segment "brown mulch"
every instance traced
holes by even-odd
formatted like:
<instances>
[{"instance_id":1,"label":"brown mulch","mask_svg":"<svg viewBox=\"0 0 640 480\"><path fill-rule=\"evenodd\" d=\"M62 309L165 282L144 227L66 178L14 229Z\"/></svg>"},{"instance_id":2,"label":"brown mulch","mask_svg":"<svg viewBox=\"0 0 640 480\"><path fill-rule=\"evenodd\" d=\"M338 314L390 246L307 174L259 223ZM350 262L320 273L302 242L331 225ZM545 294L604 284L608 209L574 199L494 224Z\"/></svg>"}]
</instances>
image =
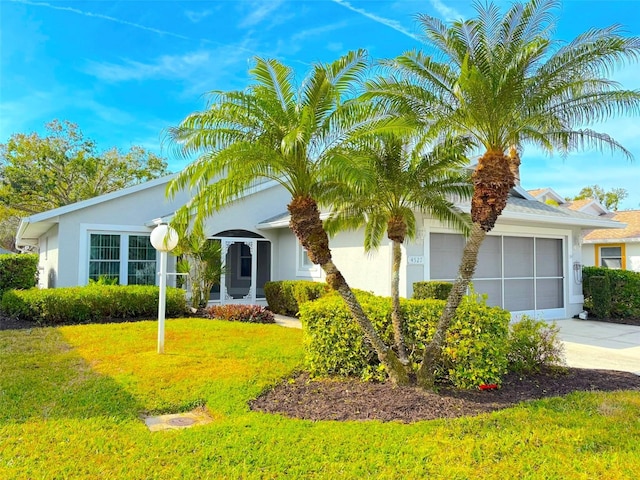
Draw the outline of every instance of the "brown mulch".
<instances>
[{"instance_id":1,"label":"brown mulch","mask_svg":"<svg viewBox=\"0 0 640 480\"><path fill-rule=\"evenodd\" d=\"M289 417L313 420L366 420L397 421L409 423L424 420L470 416L511 407L521 402L549 397L560 396L576 391L591 391L640 390L640 376L631 373L615 371L568 368L565 373L549 372L526 376L510 374L504 378L501 388L494 390L459 390L442 388L436 393L427 392L415 387L395 387L389 383L365 383L356 379L340 380L310 380L307 374L301 374L280 384L251 402L252 410L282 414Z\"/></svg>"}]
</instances>

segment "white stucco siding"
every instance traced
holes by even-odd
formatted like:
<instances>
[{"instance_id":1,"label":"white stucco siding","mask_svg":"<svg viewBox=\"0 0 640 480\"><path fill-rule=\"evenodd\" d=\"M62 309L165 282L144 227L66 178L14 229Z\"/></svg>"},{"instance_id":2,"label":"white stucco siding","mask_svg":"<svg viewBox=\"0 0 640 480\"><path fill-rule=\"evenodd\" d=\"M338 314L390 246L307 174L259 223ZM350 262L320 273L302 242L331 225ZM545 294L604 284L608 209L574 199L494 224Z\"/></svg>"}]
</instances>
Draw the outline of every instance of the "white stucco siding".
<instances>
[{"instance_id":1,"label":"white stucco siding","mask_svg":"<svg viewBox=\"0 0 640 480\"><path fill-rule=\"evenodd\" d=\"M52 288L57 286L58 280L58 229L58 225L55 225L39 238L39 243L38 288Z\"/></svg>"},{"instance_id":2,"label":"white stucco siding","mask_svg":"<svg viewBox=\"0 0 640 480\"><path fill-rule=\"evenodd\" d=\"M626 243L626 269L631 271L640 272L640 242Z\"/></svg>"},{"instance_id":3,"label":"white stucco siding","mask_svg":"<svg viewBox=\"0 0 640 480\"><path fill-rule=\"evenodd\" d=\"M595 248L593 244L583 244L581 248L582 258L582 262L584 266L595 266Z\"/></svg>"},{"instance_id":4,"label":"white stucco siding","mask_svg":"<svg viewBox=\"0 0 640 480\"><path fill-rule=\"evenodd\" d=\"M364 241L363 230L340 233L331 239L330 244L334 262L351 287L369 291L382 296L390 296L390 289L392 258L392 249L389 241L385 238L378 250L368 253L364 253ZM401 280L404 276L401 268ZM401 288L401 295L405 295Z\"/></svg>"},{"instance_id":5,"label":"white stucco siding","mask_svg":"<svg viewBox=\"0 0 640 480\"><path fill-rule=\"evenodd\" d=\"M100 203L62 215L59 222L59 265L65 266L59 269L58 287L80 285L87 283L86 270L81 264L87 262L87 231L107 231L112 232L125 231L143 233L150 233L152 229L145 226L145 223L173 212L187 200L187 195L183 191L172 200L168 200L165 195L166 185L162 184L157 186ZM119 227L128 227L120 230Z\"/></svg>"},{"instance_id":6,"label":"white stucco siding","mask_svg":"<svg viewBox=\"0 0 640 480\"><path fill-rule=\"evenodd\" d=\"M213 215L206 221L205 232L209 237L224 231L241 229L256 233L273 241L277 240L278 234L277 230L271 229L259 230L255 226L267 219L286 212L287 205L291 199L290 193L280 186L275 186L251 195L230 204Z\"/></svg>"},{"instance_id":7,"label":"white stucco siding","mask_svg":"<svg viewBox=\"0 0 640 480\"><path fill-rule=\"evenodd\" d=\"M583 262L585 266L598 266L596 263L596 248L605 247L609 245L617 246L624 245L625 257L625 269L631 271L640 272L640 242L605 241L601 243L590 243L582 245L582 249Z\"/></svg>"}]
</instances>

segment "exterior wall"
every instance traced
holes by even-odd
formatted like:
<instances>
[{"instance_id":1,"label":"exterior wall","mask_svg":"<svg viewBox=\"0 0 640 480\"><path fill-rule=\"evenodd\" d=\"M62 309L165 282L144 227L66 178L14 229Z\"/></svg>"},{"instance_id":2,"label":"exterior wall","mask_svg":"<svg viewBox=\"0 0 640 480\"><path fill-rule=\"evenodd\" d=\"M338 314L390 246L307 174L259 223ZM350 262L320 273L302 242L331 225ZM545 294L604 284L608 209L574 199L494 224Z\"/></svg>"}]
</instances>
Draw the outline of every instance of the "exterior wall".
<instances>
[{"instance_id":1,"label":"exterior wall","mask_svg":"<svg viewBox=\"0 0 640 480\"><path fill-rule=\"evenodd\" d=\"M624 255L625 257L624 268L631 271L640 272L640 241L636 242L628 242L624 243ZM606 245L610 243L613 245L618 245L623 242L616 242L612 241L608 242L603 241L601 244L595 244L591 243L582 245L582 253L584 260L584 265L589 266L596 266L596 246Z\"/></svg>"},{"instance_id":2,"label":"exterior wall","mask_svg":"<svg viewBox=\"0 0 640 480\"><path fill-rule=\"evenodd\" d=\"M153 228L143 225L151 220L170 214L187 201L187 195L182 192L170 201L165 196L166 185L162 184L151 188L62 215L59 222L59 265L65 265L59 271L57 286L61 287L66 286L82 285L87 283L88 241L88 232L92 231L144 233L149 234Z\"/></svg>"},{"instance_id":3,"label":"exterior wall","mask_svg":"<svg viewBox=\"0 0 640 480\"><path fill-rule=\"evenodd\" d=\"M631 270L636 272L640 272L640 242L626 243L626 269Z\"/></svg>"},{"instance_id":4,"label":"exterior wall","mask_svg":"<svg viewBox=\"0 0 640 480\"><path fill-rule=\"evenodd\" d=\"M581 250L583 263L584 266L595 266L595 248L594 244L582 244Z\"/></svg>"},{"instance_id":5,"label":"exterior wall","mask_svg":"<svg viewBox=\"0 0 640 480\"><path fill-rule=\"evenodd\" d=\"M382 296L390 296L390 286L392 262L392 250L390 242L385 238L377 251L365 253L363 247L364 243L363 232L359 231L343 232L330 239L330 244L335 264L342 273L351 287L369 291ZM403 268L401 268L400 279L405 277ZM400 293L402 297L406 295L401 286Z\"/></svg>"},{"instance_id":6,"label":"exterior wall","mask_svg":"<svg viewBox=\"0 0 640 480\"><path fill-rule=\"evenodd\" d=\"M273 229L265 230L256 229L256 225L267 219L286 212L286 207L291 199L290 195L282 186L276 186L248 196L240 201L233 203L219 211L206 221L205 232L210 237L224 231L241 229L256 233L274 242L278 239L278 231Z\"/></svg>"},{"instance_id":7,"label":"exterior wall","mask_svg":"<svg viewBox=\"0 0 640 480\"><path fill-rule=\"evenodd\" d=\"M58 225L55 225L39 238L39 257L38 272L39 276L38 285L39 288L53 288L57 286L58 274L58 258L59 254L58 245Z\"/></svg>"},{"instance_id":8,"label":"exterior wall","mask_svg":"<svg viewBox=\"0 0 640 480\"><path fill-rule=\"evenodd\" d=\"M289 228L280 228L272 231L277 232L277 238L274 245L275 252L273 266L273 280L302 280L317 281L321 282L325 281L325 275L320 266L306 267L301 263L302 251L302 247L293 233Z\"/></svg>"}]
</instances>

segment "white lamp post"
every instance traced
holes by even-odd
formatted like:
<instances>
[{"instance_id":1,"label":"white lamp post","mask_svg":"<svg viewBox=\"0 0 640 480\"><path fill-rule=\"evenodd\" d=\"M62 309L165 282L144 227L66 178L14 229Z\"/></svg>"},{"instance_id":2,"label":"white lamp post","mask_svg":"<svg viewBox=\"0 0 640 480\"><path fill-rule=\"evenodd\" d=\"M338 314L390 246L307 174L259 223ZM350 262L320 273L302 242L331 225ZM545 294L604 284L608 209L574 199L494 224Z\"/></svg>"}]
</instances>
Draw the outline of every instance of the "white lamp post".
<instances>
[{"instance_id":1,"label":"white lamp post","mask_svg":"<svg viewBox=\"0 0 640 480\"><path fill-rule=\"evenodd\" d=\"M160 252L159 294L158 319L158 354L164 353L165 307L166 309L166 289L167 267L167 253L176 247L179 239L177 232L171 227L165 224L158 224L151 233L150 239L151 243L156 250Z\"/></svg>"}]
</instances>

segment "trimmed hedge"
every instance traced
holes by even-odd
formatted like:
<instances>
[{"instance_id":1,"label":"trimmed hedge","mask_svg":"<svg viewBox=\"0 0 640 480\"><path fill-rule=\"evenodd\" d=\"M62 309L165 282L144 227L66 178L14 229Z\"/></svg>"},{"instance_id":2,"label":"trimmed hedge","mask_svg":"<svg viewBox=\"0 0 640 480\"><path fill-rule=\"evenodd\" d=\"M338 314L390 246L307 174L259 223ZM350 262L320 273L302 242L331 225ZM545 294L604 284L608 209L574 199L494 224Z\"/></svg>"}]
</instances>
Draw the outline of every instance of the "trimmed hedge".
<instances>
[{"instance_id":1,"label":"trimmed hedge","mask_svg":"<svg viewBox=\"0 0 640 480\"><path fill-rule=\"evenodd\" d=\"M8 290L15 289L30 289L37 285L38 275L37 277L38 258L38 254L0 254L0 295Z\"/></svg>"},{"instance_id":2,"label":"trimmed hedge","mask_svg":"<svg viewBox=\"0 0 640 480\"><path fill-rule=\"evenodd\" d=\"M50 289L12 290L5 292L0 303L0 309L7 314L24 320L31 321L43 326L52 325L90 323L109 318L141 318L157 316L159 289L154 286L121 286L89 285L82 287L74 287ZM185 291L167 287L166 302L166 316L173 317L183 315L186 311Z\"/></svg>"},{"instance_id":3,"label":"trimmed hedge","mask_svg":"<svg viewBox=\"0 0 640 480\"><path fill-rule=\"evenodd\" d=\"M601 306L601 300L596 300L598 295L592 288L592 278L599 276L608 278L610 294L610 301L609 316L612 318L640 318L640 273L626 270L618 270L599 267L583 267L583 292L585 296L585 309L595 314Z\"/></svg>"},{"instance_id":4,"label":"trimmed hedge","mask_svg":"<svg viewBox=\"0 0 640 480\"><path fill-rule=\"evenodd\" d=\"M315 300L325 295L329 292L330 288L326 283L302 280L288 280L284 281L274 281L266 282L264 286L265 296L270 310L278 314L297 317L300 305L309 301Z\"/></svg>"},{"instance_id":5,"label":"trimmed hedge","mask_svg":"<svg viewBox=\"0 0 640 480\"><path fill-rule=\"evenodd\" d=\"M205 309L205 312L208 318L230 321L252 323L271 324L275 323L274 314L263 306L255 305L229 304L231 305L215 305Z\"/></svg>"},{"instance_id":6,"label":"trimmed hedge","mask_svg":"<svg viewBox=\"0 0 640 480\"><path fill-rule=\"evenodd\" d=\"M449 294L453 286L453 284L449 282L437 281L422 281L413 283L413 294L412 298L417 299L430 299L447 300Z\"/></svg>"},{"instance_id":7,"label":"trimmed hedge","mask_svg":"<svg viewBox=\"0 0 640 480\"><path fill-rule=\"evenodd\" d=\"M442 364L439 366L438 377L460 388L472 388L484 383L499 383L507 368L509 312L496 307L490 307L476 296L468 296L463 299L446 339ZM366 380L384 380L386 375L375 354L364 339L362 333L339 296L333 294L300 306L300 317L304 326L304 339L306 351L306 367L313 376L358 376ZM401 306L405 320L406 340L412 364L415 369L421 359L426 345L433 335L445 302L440 300L409 300L401 299ZM393 336L391 320L391 299L366 295L358 295L361 304L379 334L387 344L391 344Z\"/></svg>"}]
</instances>

